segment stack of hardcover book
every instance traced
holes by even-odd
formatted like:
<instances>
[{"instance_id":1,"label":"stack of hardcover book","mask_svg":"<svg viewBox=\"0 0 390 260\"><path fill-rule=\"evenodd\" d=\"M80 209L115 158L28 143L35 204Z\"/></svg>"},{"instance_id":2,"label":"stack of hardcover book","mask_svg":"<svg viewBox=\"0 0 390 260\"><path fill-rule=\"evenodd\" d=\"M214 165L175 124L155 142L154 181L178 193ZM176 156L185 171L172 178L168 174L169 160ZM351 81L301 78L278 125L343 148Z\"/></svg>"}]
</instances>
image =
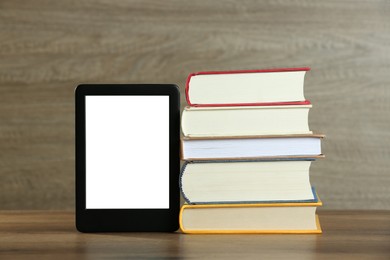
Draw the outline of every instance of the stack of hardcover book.
<instances>
[{"instance_id":1,"label":"stack of hardcover book","mask_svg":"<svg viewBox=\"0 0 390 260\"><path fill-rule=\"evenodd\" d=\"M325 136L311 133L308 123L308 113L312 105L304 96L304 77L309 68L239 71L207 72L194 73L189 75L186 86L186 97L188 105L182 113L182 131L184 136L182 140L181 159L185 160L180 177L180 184L182 195L186 202L181 208L180 217L180 228L185 233L322 233L316 213L316 207L323 205L310 183L309 170L311 163L317 158L323 157L321 150L321 139Z\"/></svg>"}]
</instances>

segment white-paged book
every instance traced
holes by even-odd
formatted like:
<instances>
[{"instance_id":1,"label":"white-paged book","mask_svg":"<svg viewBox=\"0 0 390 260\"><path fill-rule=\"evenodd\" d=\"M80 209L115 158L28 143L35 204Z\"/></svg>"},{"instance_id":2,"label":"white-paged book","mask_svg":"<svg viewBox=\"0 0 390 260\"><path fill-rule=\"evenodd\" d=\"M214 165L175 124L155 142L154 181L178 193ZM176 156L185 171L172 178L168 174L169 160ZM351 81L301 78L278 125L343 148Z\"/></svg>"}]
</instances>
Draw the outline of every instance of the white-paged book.
<instances>
[{"instance_id":1,"label":"white-paged book","mask_svg":"<svg viewBox=\"0 0 390 260\"><path fill-rule=\"evenodd\" d=\"M311 134L308 123L308 116L311 105L285 105L283 106L252 106L230 107L186 107L182 114L182 121L181 125L184 136L191 137L235 136L263 135Z\"/></svg>"},{"instance_id":2,"label":"white-paged book","mask_svg":"<svg viewBox=\"0 0 390 260\"><path fill-rule=\"evenodd\" d=\"M317 201L315 190L311 187L309 175L309 170L312 159L293 160L257 161L212 161L188 162L183 166L179 182L183 198L190 204L248 203L305 202L310 202Z\"/></svg>"},{"instance_id":3,"label":"white-paged book","mask_svg":"<svg viewBox=\"0 0 390 260\"><path fill-rule=\"evenodd\" d=\"M287 135L261 136L229 137L223 137L183 138L181 141L181 160L210 160L233 159L273 158L275 157L304 158L314 158L323 157L321 149L321 139L325 136L320 134L311 134L307 135Z\"/></svg>"},{"instance_id":4,"label":"white-paged book","mask_svg":"<svg viewBox=\"0 0 390 260\"><path fill-rule=\"evenodd\" d=\"M287 103L296 102L305 103L304 90L304 77L306 73L310 68L305 67L303 68L289 68L277 69L255 70L200 72L192 73L188 76L186 87L186 97L187 101L190 106L225 106L255 104L259 105L266 103Z\"/></svg>"}]
</instances>

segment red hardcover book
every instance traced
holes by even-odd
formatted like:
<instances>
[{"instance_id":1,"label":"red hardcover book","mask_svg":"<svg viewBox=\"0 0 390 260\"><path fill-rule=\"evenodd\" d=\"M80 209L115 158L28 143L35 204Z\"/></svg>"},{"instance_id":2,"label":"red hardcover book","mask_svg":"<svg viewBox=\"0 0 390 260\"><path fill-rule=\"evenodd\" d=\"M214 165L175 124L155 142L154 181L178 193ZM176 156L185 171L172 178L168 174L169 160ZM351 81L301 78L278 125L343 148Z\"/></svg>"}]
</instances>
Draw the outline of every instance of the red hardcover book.
<instances>
[{"instance_id":1,"label":"red hardcover book","mask_svg":"<svg viewBox=\"0 0 390 260\"><path fill-rule=\"evenodd\" d=\"M233 106L263 106L286 105L307 105L312 103L304 98L303 84L305 73L311 69L307 67L300 68L286 68L258 70L215 71L191 73L187 79L185 91L187 103L191 106L196 107L210 107Z\"/></svg>"}]
</instances>

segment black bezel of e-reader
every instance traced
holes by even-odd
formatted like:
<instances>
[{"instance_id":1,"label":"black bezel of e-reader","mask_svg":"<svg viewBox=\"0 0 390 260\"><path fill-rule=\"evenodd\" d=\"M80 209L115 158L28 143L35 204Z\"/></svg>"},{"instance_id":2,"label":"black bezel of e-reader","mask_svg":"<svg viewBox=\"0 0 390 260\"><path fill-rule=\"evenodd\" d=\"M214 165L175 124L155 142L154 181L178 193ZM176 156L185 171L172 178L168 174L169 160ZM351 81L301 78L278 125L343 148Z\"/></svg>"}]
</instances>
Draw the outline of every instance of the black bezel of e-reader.
<instances>
[{"instance_id":1,"label":"black bezel of e-reader","mask_svg":"<svg viewBox=\"0 0 390 260\"><path fill-rule=\"evenodd\" d=\"M179 215L180 199L178 182L180 165L179 157L180 127L180 94L177 86L172 84L82 84L77 87L75 91L75 99L76 147L76 225L77 231L84 232L172 232L177 230L179 226ZM86 209L86 139L85 96L88 95L169 95L169 186L169 209Z\"/></svg>"}]
</instances>

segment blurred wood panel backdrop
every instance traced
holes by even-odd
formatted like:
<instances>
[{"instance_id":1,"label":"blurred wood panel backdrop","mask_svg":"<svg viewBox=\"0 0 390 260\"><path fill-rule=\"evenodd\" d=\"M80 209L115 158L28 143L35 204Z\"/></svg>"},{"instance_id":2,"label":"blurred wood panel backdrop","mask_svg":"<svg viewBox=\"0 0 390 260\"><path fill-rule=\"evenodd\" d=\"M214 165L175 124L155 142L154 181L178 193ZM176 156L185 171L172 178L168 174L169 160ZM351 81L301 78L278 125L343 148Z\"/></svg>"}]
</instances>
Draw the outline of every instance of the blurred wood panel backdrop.
<instances>
[{"instance_id":1,"label":"blurred wood panel backdrop","mask_svg":"<svg viewBox=\"0 0 390 260\"><path fill-rule=\"evenodd\" d=\"M315 104L310 114L311 129L327 134L323 147L327 158L314 163L311 169L311 178L327 208L338 209L390 209L390 15L390 1L207 1L111 1L107 0L85 1L35 1L1 0L0 8L0 209L73 209L74 202L74 87L80 83L177 83L182 91L182 107L185 103L183 87L189 72L208 70L255 69L281 67L310 66L313 70L306 75L305 96Z\"/></svg>"}]
</instances>

